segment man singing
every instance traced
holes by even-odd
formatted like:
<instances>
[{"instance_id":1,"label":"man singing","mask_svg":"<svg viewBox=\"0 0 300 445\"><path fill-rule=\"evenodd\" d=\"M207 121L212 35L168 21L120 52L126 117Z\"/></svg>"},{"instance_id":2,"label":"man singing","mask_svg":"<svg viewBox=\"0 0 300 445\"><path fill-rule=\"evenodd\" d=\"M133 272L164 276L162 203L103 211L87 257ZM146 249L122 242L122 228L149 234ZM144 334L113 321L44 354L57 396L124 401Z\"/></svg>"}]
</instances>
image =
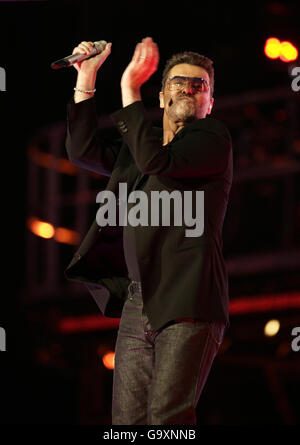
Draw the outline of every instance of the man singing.
<instances>
[{"instance_id":1,"label":"man singing","mask_svg":"<svg viewBox=\"0 0 300 445\"><path fill-rule=\"evenodd\" d=\"M184 52L171 57L164 68L159 102L163 111L163 129L155 128L146 117L141 98L141 87L157 69L159 58L158 45L149 36L137 44L132 59L121 77L122 108L110 115L122 136L116 140L104 140L99 131L94 94L97 71L112 51L110 42L102 53L74 65L78 72L74 98L68 105L68 124L66 145L69 158L75 165L109 176L107 190L117 194L119 183L125 183L129 192L137 190L143 191L150 198L152 192L192 191L191 212L195 207L199 191L204 192L204 230L201 236L186 236L187 224L165 226L160 219L159 225L134 225L99 226L95 220L67 269L66 277L86 284L104 316L121 317L116 345L112 405L112 425L196 425L196 407L215 357L222 342L225 328L229 325L228 312L228 278L222 251L222 228L232 181L232 154L231 139L226 127L219 121L206 116L211 113L213 104L214 72L212 60L195 52ZM90 54L93 42L81 42L72 53Z\"/></svg>"}]
</instances>

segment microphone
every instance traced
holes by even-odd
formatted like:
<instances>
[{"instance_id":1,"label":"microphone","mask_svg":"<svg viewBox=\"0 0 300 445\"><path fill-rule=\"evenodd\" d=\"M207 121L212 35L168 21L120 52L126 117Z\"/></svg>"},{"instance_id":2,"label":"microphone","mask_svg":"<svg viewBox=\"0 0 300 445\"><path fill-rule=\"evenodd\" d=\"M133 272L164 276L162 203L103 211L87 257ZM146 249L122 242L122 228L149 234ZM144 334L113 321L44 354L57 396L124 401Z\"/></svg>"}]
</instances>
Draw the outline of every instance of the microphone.
<instances>
[{"instance_id":1,"label":"microphone","mask_svg":"<svg viewBox=\"0 0 300 445\"><path fill-rule=\"evenodd\" d=\"M59 69L64 67L68 67L76 63L77 63L101 53L105 48L107 42L103 40L95 42L94 43L94 48L91 54L85 55L87 54L82 54L76 53L68 56L62 59L56 61L51 64L51 68L55 69Z\"/></svg>"}]
</instances>

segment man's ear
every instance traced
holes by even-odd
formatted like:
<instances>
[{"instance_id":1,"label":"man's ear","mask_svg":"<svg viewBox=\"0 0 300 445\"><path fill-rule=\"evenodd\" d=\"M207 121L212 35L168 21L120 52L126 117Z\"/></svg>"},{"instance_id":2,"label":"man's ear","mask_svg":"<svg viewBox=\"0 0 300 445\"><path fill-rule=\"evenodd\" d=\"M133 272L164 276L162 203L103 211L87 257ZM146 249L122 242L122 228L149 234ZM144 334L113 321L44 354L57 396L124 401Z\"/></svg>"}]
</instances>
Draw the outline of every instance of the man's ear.
<instances>
[{"instance_id":1,"label":"man's ear","mask_svg":"<svg viewBox=\"0 0 300 445\"><path fill-rule=\"evenodd\" d=\"M211 114L212 107L213 107L214 100L213 96L210 100L210 104L208 109L207 114Z\"/></svg>"},{"instance_id":2,"label":"man's ear","mask_svg":"<svg viewBox=\"0 0 300 445\"><path fill-rule=\"evenodd\" d=\"M159 94L160 108L164 108L164 96L162 91L160 91Z\"/></svg>"}]
</instances>

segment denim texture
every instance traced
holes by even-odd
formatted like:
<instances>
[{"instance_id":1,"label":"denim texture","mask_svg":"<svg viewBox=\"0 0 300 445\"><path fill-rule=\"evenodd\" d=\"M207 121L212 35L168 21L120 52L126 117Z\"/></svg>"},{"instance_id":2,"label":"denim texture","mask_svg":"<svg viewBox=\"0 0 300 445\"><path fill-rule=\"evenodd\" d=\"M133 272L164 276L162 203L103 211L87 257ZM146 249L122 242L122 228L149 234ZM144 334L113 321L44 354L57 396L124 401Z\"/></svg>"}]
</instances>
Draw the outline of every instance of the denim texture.
<instances>
[{"instance_id":1,"label":"denim texture","mask_svg":"<svg viewBox=\"0 0 300 445\"><path fill-rule=\"evenodd\" d=\"M222 342L225 328L224 324L220 322L205 322L195 319L178 319L168 323L158 330L153 329L144 310L141 291L129 292L122 312L116 344L115 355L115 365L113 381L112 420L112 425L196 425L196 407L211 368L214 359Z\"/></svg>"}]
</instances>

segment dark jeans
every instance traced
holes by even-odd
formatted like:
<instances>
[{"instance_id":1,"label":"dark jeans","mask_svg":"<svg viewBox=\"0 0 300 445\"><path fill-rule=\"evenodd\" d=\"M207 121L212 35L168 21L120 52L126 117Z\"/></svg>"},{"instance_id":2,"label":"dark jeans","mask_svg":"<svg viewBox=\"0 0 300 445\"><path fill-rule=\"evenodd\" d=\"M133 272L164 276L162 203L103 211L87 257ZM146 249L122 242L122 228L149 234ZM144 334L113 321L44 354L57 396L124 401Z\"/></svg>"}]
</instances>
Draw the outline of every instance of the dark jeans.
<instances>
[{"instance_id":1,"label":"dark jeans","mask_svg":"<svg viewBox=\"0 0 300 445\"><path fill-rule=\"evenodd\" d=\"M217 322L204 322L194 319L177 319L158 330L153 330L143 309L142 293L129 294L124 306L120 322L115 353L115 364L113 384L112 417L112 425L196 425L195 409L211 368L214 359L223 340L224 324Z\"/></svg>"}]
</instances>

